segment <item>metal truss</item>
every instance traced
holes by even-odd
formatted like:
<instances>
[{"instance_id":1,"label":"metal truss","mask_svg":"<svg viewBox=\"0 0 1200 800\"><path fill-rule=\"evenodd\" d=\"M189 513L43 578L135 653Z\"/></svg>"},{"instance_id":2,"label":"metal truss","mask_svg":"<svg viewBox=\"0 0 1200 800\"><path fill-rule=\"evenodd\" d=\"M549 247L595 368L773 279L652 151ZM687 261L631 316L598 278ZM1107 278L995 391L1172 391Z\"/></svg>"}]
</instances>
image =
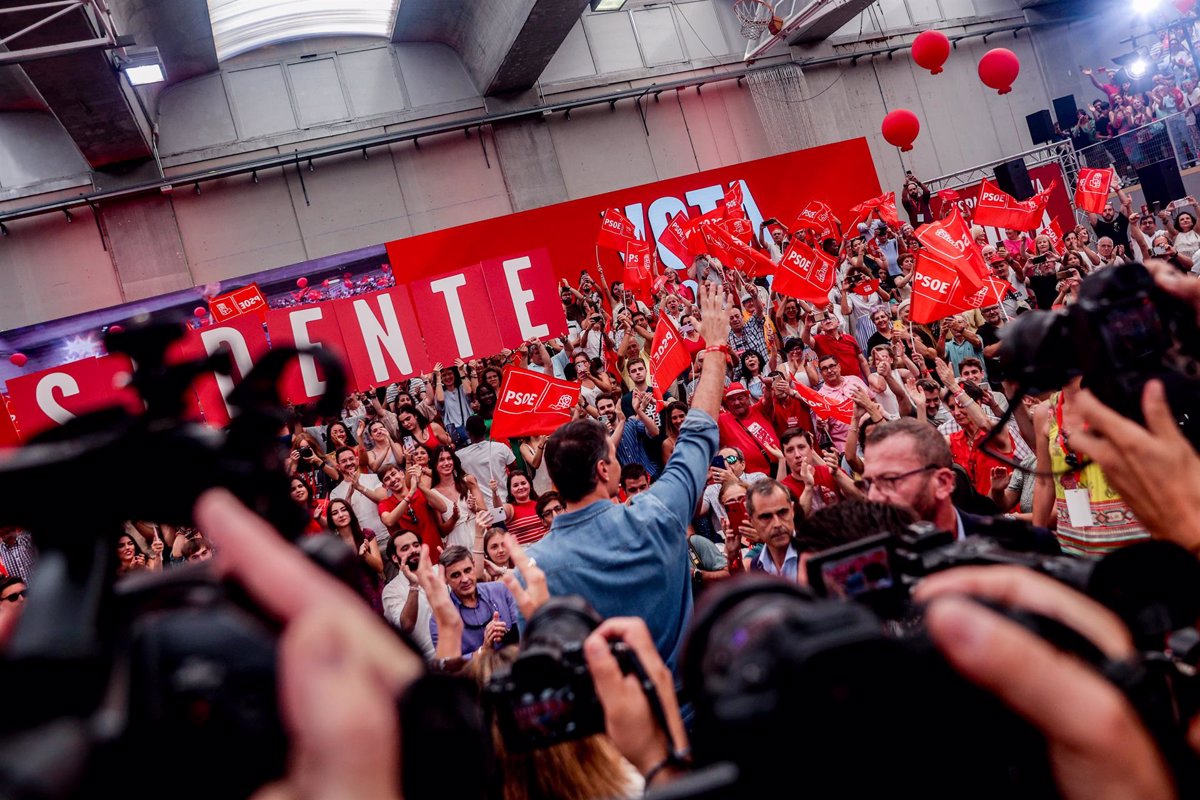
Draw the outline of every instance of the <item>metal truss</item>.
<instances>
[{"instance_id":1,"label":"metal truss","mask_svg":"<svg viewBox=\"0 0 1200 800\"><path fill-rule=\"evenodd\" d=\"M100 48L111 48L125 45L129 43L117 34L109 11L104 0L48 0L44 2L0 8L0 19L4 15L35 12L42 12L40 19L0 39L0 45L8 49L0 52L0 66L50 58ZM25 48L21 48L19 43L14 47L12 43L26 35L74 12L83 14L90 28L99 35L92 38Z\"/></svg>"}]
</instances>

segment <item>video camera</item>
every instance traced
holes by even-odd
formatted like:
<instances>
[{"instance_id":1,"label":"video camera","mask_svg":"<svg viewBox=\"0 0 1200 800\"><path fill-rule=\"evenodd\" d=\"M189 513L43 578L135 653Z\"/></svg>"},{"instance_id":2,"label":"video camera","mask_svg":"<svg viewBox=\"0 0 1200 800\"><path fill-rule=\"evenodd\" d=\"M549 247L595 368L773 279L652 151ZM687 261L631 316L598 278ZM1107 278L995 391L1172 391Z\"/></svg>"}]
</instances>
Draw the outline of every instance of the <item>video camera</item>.
<instances>
[{"instance_id":1,"label":"video camera","mask_svg":"<svg viewBox=\"0 0 1200 800\"><path fill-rule=\"evenodd\" d=\"M1042 736L989 693L965 680L947 663L925 633L920 609L909 604L909 591L921 576L962 565L1011 564L1032 568L1082 590L1114 610L1131 629L1141 656L1130 662L1112 663L1094 644L1068 626L1039 614L980 601L1111 679L1129 698L1173 770L1180 796L1194 796L1200 784L1200 762L1186 743L1187 724L1200 710L1200 635L1194 627L1200 611L1200 562L1181 548L1164 542L1141 542L1093 563L1053 555L1053 547L1021 523L998 521L990 530L959 540L922 522L812 555L806 569L812 589L767 578L741 580L715 589L700 603L681 662L684 692L696 711L691 740L696 763L706 766L686 784L671 788L660 797L734 798L778 788L781 773L817 796L912 793L935 798L1058 797ZM755 741L787 748L797 759L764 761Z\"/></svg>"},{"instance_id":2,"label":"video camera","mask_svg":"<svg viewBox=\"0 0 1200 800\"><path fill-rule=\"evenodd\" d=\"M1082 387L1091 390L1101 402L1129 418L1144 424L1140 403L1146 381L1157 378L1163 382L1168 401L1191 444L1200 447L1200 330L1193 307L1160 289L1143 265L1127 263L1095 271L1082 281L1076 302L1062 311L1029 311L999 329L1001 344L998 355L1005 378L1015 380L1025 394L1058 390L1074 377L1082 376Z\"/></svg>"}]
</instances>

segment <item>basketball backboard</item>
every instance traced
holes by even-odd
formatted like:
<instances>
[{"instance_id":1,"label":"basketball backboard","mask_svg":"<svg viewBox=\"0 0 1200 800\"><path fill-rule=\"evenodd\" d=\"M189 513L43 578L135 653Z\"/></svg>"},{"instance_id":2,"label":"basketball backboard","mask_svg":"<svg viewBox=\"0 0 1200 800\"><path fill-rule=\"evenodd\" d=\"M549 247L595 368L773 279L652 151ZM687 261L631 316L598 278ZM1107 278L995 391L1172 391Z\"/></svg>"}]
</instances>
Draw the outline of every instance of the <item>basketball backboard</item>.
<instances>
[{"instance_id":1,"label":"basketball backboard","mask_svg":"<svg viewBox=\"0 0 1200 800\"><path fill-rule=\"evenodd\" d=\"M820 40L831 34L855 16L865 10L873 0L780 0L774 3L774 16L781 20L777 34L764 29L760 35L747 41L743 61L750 63L764 55L778 44L803 34L815 41Z\"/></svg>"}]
</instances>

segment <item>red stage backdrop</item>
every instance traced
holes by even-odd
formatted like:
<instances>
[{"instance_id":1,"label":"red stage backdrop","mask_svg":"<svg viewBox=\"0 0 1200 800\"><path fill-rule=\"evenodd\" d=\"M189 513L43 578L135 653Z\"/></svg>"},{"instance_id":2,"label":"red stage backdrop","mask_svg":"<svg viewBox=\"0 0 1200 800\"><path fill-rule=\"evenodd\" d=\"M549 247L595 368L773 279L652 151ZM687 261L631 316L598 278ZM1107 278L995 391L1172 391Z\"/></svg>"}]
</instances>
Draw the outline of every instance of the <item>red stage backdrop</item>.
<instances>
[{"instance_id":1,"label":"red stage backdrop","mask_svg":"<svg viewBox=\"0 0 1200 800\"><path fill-rule=\"evenodd\" d=\"M174 357L193 357L228 349L240 379L271 343L325 346L346 361L352 387L364 390L427 371L435 364L488 356L530 340L563 335L567 326L557 290L557 278L565 277L576 283L583 268L595 273L598 253L608 281L620 280L623 266L617 253L595 248L603 212L617 207L631 220L640 238L655 243L674 216L696 217L740 196L742 207L755 232L766 217L790 222L813 201L823 201L848 225L850 207L881 192L865 139L856 139L671 179L399 240L386 245L396 285L385 290L266 310L264 333L259 314L233 314L237 310L263 311L257 290L252 299L234 293L223 299L244 301L224 322L188 330ZM129 368L126 359L102 355L8 380L11 408L23 438L80 414L116 402L137 403L117 378ZM224 399L236 381L209 374L195 384L195 405L209 423L223 426L230 417ZM296 404L311 401L323 391L324 377L312 357L304 357L283 377L287 398ZM686 267L666 246L656 245L662 265L679 269Z\"/></svg>"},{"instance_id":2,"label":"red stage backdrop","mask_svg":"<svg viewBox=\"0 0 1200 800\"><path fill-rule=\"evenodd\" d=\"M1043 191L1054 181L1058 184L1051 193L1043 219L1037 227L1039 230L1053 220L1058 222L1063 232L1074 230L1077 224L1070 196L1064 180L1061 168L1056 164L1048 164L1030 168L1028 172L1036 193ZM954 202L965 219L971 220L982 183L977 183L956 189L959 199ZM1004 231L990 226L984 226L990 241L994 243L1004 238ZM935 217L940 219L942 211L942 203L936 193L931 199L931 209Z\"/></svg>"},{"instance_id":3,"label":"red stage backdrop","mask_svg":"<svg viewBox=\"0 0 1200 800\"><path fill-rule=\"evenodd\" d=\"M866 140L860 138L683 176L390 242L386 247L398 282L439 275L449 267L480 262L540 248L546 248L556 276L578 282L580 270L587 269L596 277L597 250L595 244L604 210L619 208L634 225L641 239L656 242L677 212L690 219L713 210L723 203L727 188L736 183L741 189L744 210L756 233L763 219L775 217L787 226L814 200L826 202L845 226L851 222L849 208L881 192ZM622 263L617 253L600 248L600 257L607 281L621 280ZM661 242L656 251L663 266L681 269L687 266ZM489 276L489 291L497 291L497 283Z\"/></svg>"}]
</instances>

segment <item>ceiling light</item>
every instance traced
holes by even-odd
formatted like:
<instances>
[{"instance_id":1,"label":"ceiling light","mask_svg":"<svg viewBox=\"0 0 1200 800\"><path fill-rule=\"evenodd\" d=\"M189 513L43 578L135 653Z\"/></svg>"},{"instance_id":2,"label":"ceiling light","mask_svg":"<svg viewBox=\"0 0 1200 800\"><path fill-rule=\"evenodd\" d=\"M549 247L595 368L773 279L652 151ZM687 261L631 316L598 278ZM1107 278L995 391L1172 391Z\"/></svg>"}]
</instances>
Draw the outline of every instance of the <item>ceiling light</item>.
<instances>
[{"instance_id":1,"label":"ceiling light","mask_svg":"<svg viewBox=\"0 0 1200 800\"><path fill-rule=\"evenodd\" d=\"M1130 76L1131 77L1136 79L1144 75L1148 67L1148 65L1145 59L1139 58L1128 64L1126 68Z\"/></svg>"},{"instance_id":2,"label":"ceiling light","mask_svg":"<svg viewBox=\"0 0 1200 800\"><path fill-rule=\"evenodd\" d=\"M118 55L118 66L126 75L131 84L137 86L163 82L166 78L165 69L157 47L146 47L142 48L126 48L123 55Z\"/></svg>"},{"instance_id":3,"label":"ceiling light","mask_svg":"<svg viewBox=\"0 0 1200 800\"><path fill-rule=\"evenodd\" d=\"M594 12L607 12L620 10L627 0L591 0L591 10Z\"/></svg>"}]
</instances>

